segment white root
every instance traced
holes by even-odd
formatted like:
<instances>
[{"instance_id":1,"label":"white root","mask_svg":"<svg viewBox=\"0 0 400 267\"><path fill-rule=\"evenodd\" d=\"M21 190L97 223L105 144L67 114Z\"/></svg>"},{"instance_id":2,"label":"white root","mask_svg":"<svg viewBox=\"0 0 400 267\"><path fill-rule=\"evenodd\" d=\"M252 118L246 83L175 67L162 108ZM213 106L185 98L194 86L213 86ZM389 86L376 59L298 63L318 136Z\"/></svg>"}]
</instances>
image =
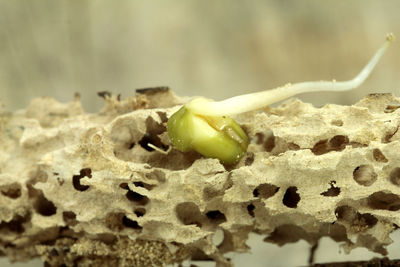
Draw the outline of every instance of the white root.
<instances>
[{"instance_id":1,"label":"white root","mask_svg":"<svg viewBox=\"0 0 400 267\"><path fill-rule=\"evenodd\" d=\"M166 155L171 151L171 147L170 145L166 151L165 151L158 147L150 143L147 143L147 147L148 146L152 148L158 152L163 154Z\"/></svg>"},{"instance_id":2,"label":"white root","mask_svg":"<svg viewBox=\"0 0 400 267\"><path fill-rule=\"evenodd\" d=\"M203 98L197 98L186 104L186 108L197 114L212 116L219 116L237 114L261 108L288 98L301 93L324 91L345 91L353 89L362 84L368 77L394 38L394 34L388 34L386 38L386 42L381 46L360 73L351 80L345 81L338 81L334 80L330 81L313 81L290 84L269 90L237 96L221 101L214 101Z\"/></svg>"}]
</instances>

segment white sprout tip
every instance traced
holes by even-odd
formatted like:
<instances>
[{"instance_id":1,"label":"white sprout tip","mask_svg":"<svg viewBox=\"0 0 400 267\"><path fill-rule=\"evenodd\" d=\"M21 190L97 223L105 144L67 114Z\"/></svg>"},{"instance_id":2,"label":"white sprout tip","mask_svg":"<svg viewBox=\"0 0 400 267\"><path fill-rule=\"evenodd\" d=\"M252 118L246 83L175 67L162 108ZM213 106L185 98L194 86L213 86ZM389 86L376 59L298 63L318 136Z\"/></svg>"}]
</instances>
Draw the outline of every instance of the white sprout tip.
<instances>
[{"instance_id":1,"label":"white sprout tip","mask_svg":"<svg viewBox=\"0 0 400 267\"><path fill-rule=\"evenodd\" d=\"M392 33L388 33L386 36L386 40L390 42L394 41L395 39L395 35Z\"/></svg>"},{"instance_id":2,"label":"white sprout tip","mask_svg":"<svg viewBox=\"0 0 400 267\"><path fill-rule=\"evenodd\" d=\"M168 151L165 151L160 148L156 146L151 143L147 143L147 146L165 155L166 155L170 152L171 148L170 146L167 150Z\"/></svg>"}]
</instances>

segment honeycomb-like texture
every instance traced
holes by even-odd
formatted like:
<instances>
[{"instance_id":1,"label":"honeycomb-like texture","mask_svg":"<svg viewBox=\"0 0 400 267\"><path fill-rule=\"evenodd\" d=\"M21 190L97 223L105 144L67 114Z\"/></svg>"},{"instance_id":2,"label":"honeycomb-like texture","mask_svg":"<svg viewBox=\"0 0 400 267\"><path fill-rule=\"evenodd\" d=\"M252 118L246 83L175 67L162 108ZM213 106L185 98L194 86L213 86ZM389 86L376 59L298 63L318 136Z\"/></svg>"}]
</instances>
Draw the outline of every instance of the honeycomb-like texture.
<instances>
[{"instance_id":1,"label":"honeycomb-like texture","mask_svg":"<svg viewBox=\"0 0 400 267\"><path fill-rule=\"evenodd\" d=\"M251 143L245 156L235 166L224 166L215 159L206 159L194 152L184 153L171 149L165 126L168 117L186 100L175 96L166 87L153 90L141 90L135 96L123 100L106 92L99 93L105 100L105 108L97 114L87 114L82 110L78 96L72 103L62 104L50 98L35 98L27 109L12 114L3 112L0 118L0 254L16 261L41 256L46 266L160 266L189 259L214 259L219 266L231 266L223 254L230 251L244 252L248 249L245 243L250 232L255 232L265 236L265 241L281 245L303 239L314 245L321 236L329 236L349 249L361 246L383 254L391 241L388 235L400 225L400 99L389 95L370 95L353 106L327 105L319 109L298 100L290 100L278 107L240 115L236 117L249 136ZM169 153L165 154L152 149L150 143Z\"/></svg>"}]
</instances>

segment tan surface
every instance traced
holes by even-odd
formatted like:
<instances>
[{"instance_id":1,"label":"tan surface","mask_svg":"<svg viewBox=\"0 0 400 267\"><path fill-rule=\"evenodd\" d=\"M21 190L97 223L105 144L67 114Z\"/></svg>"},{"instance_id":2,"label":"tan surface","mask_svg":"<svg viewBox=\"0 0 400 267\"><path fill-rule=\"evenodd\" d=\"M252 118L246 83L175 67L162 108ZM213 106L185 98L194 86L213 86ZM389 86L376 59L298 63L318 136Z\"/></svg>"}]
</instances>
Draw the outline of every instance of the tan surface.
<instances>
[{"instance_id":1,"label":"tan surface","mask_svg":"<svg viewBox=\"0 0 400 267\"><path fill-rule=\"evenodd\" d=\"M183 153L173 149L166 155L145 148L148 141L160 147L170 145L165 130L165 119L176 111L183 99L177 98L168 91L160 91L154 94L141 94L125 99L106 96L104 109L96 114L84 114L77 97L73 102L62 104L50 98L34 99L27 109L2 115L1 155L0 164L1 211L3 252L12 259L23 260L39 255L52 264L79 262L83 267L104 263L123 266L157 266L193 258L210 258L225 266L230 266L223 256L227 251L244 252L248 250L246 242L251 231L265 236L265 241L282 245L303 239L312 245L322 237L327 236L342 244L345 251L360 247L385 255L387 245L392 242L388 235L396 229L400 204L400 159L398 153L400 146L399 124L400 100L390 95L371 95L352 106L327 105L319 109L298 100L290 100L275 108L266 108L265 113L251 112L236 117L252 141L245 156L235 166L224 166L214 159L205 159L194 153ZM160 105L166 108L151 108Z\"/></svg>"}]
</instances>

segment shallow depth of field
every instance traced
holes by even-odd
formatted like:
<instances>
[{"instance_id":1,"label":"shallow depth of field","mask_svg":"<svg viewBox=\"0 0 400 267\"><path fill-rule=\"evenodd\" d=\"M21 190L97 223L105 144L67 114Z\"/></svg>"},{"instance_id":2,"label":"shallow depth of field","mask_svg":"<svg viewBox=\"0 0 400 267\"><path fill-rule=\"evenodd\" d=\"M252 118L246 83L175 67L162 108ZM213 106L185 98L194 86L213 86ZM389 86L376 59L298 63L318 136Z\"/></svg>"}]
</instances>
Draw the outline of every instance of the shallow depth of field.
<instances>
[{"instance_id":1,"label":"shallow depth of field","mask_svg":"<svg viewBox=\"0 0 400 267\"><path fill-rule=\"evenodd\" d=\"M51 96L61 101L71 101L76 92L81 95L81 100L86 111L97 112L102 106L102 99L96 96L98 91L110 91L123 97L133 94L135 89L156 86L168 86L179 95L199 95L216 99L272 88L289 83L313 80L347 80L356 75L384 41L386 33L392 32L398 37L366 82L359 88L351 92L305 94L298 97L319 106L329 103L353 104L369 93L392 93L400 96L400 3L395 0L382 1L362 0L338 1L271 1L182 1L134 1L130 0L112 1L55 1L49 0L27 1L0 0L0 108L12 111L26 107L32 98L40 96ZM252 247L252 254L230 254L237 266L303 266L307 264L310 246L304 241L282 247L264 243L261 237L253 235L248 244ZM347 256L331 239L322 239L315 260L319 262L355 260L368 260L377 255L358 248ZM392 235L396 243L389 247L389 257L400 258L400 235L398 231ZM8 259L0 258L0 266L43 266L39 260L22 264L8 265ZM210 262L200 266L213 266Z\"/></svg>"}]
</instances>

